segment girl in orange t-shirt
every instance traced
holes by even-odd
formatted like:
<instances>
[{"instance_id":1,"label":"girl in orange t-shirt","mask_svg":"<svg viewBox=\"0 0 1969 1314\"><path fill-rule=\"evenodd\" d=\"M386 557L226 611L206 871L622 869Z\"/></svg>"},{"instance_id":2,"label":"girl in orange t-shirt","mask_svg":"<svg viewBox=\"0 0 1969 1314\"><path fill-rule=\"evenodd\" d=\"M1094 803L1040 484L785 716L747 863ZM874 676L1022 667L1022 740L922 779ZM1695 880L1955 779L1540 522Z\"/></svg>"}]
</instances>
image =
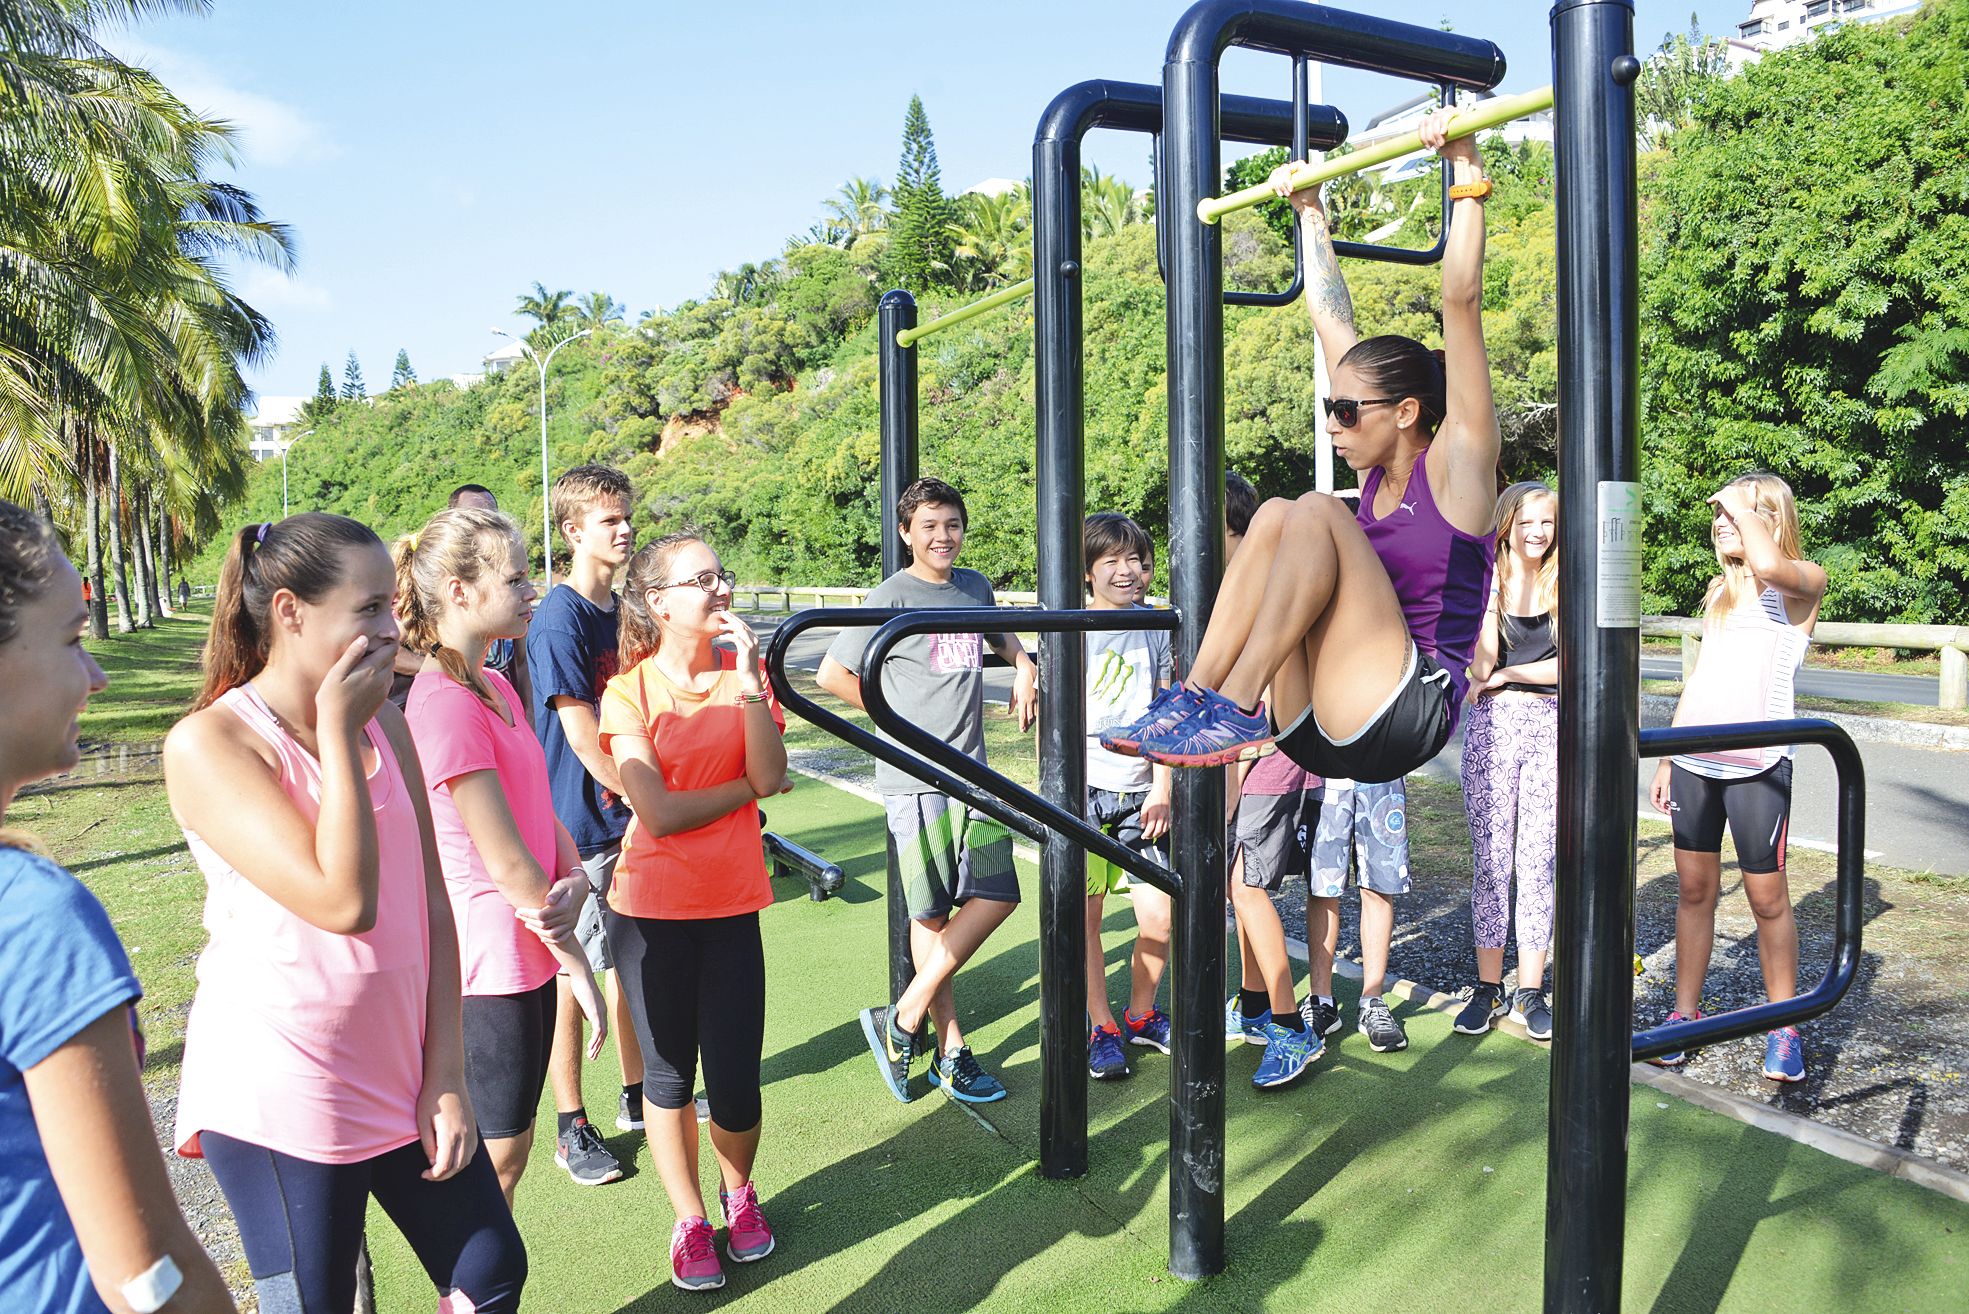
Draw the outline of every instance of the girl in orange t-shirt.
<instances>
[{"instance_id":1,"label":"girl in orange t-shirt","mask_svg":"<svg viewBox=\"0 0 1969 1314\"><path fill-rule=\"evenodd\" d=\"M756 636L730 609L733 578L707 544L692 535L672 535L642 548L630 561L622 599L622 673L608 682L600 706L599 744L616 761L633 813L610 894L609 945L644 1053L646 1130L653 1158L677 1218L671 1242L672 1282L683 1289L717 1288L724 1280L698 1182L699 1137L694 1108L695 1068L702 1055L728 1257L741 1264L764 1258L775 1245L750 1179L761 1132L760 1074L764 1024L764 963L758 912L773 901L760 840L757 801L787 788L782 717L762 679ZM717 1025L700 1029L701 1001L718 1014Z\"/></svg>"}]
</instances>

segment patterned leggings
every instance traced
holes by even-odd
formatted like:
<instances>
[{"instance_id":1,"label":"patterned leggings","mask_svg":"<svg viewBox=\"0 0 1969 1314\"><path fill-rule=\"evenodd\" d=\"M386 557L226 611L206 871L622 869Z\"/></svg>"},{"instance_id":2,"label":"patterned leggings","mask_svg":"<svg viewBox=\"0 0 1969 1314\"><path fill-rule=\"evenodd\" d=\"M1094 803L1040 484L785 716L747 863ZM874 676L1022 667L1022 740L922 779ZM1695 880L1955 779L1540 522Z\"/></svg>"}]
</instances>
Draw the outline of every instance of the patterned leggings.
<instances>
[{"instance_id":1,"label":"patterned leggings","mask_svg":"<svg viewBox=\"0 0 1969 1314\"><path fill-rule=\"evenodd\" d=\"M1481 697L1466 717L1461 771L1474 858L1471 905L1475 945L1480 948L1503 949L1508 935L1510 889L1514 871L1517 879L1516 923L1519 953L1544 951L1551 946L1555 905L1557 726L1557 698L1511 691Z\"/></svg>"}]
</instances>

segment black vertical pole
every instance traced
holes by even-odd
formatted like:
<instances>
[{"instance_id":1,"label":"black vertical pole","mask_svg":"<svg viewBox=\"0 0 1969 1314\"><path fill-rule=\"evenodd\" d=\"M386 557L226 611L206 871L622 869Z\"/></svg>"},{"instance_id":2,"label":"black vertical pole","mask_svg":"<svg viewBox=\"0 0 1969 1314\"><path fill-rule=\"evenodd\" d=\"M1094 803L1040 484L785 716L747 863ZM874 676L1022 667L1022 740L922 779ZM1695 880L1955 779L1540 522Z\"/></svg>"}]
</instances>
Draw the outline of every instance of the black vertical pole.
<instances>
[{"instance_id":1,"label":"black vertical pole","mask_svg":"<svg viewBox=\"0 0 1969 1314\"><path fill-rule=\"evenodd\" d=\"M1608 1314L1620 1308L1627 1167L1635 837L1639 731L1637 368L1637 277L1633 25L1632 0L1560 0L1551 13L1555 77L1561 532L1561 636L1556 1007L1550 1090L1544 1305L1549 1314Z\"/></svg>"},{"instance_id":2,"label":"black vertical pole","mask_svg":"<svg viewBox=\"0 0 1969 1314\"><path fill-rule=\"evenodd\" d=\"M1170 506L1169 549L1173 602L1183 618L1177 637L1177 665L1187 672L1200 646L1223 568L1224 458L1221 230L1197 219L1197 201L1217 192L1219 180L1218 73L1213 50L1182 57L1173 41L1164 75L1163 194L1158 196L1158 225L1168 224L1167 317ZM1225 856L1223 772L1178 771L1174 799L1173 867L1183 875L1183 896L1175 901L1172 996L1174 1030L1171 1122L1170 1271L1190 1280L1216 1274L1224 1268L1224 1047L1220 1017L1224 995Z\"/></svg>"},{"instance_id":3,"label":"black vertical pole","mask_svg":"<svg viewBox=\"0 0 1969 1314\"><path fill-rule=\"evenodd\" d=\"M885 578L903 569L908 563L897 529L897 506L903 491L918 477L918 360L915 348L898 345L897 332L917 325L917 306L911 293L900 289L888 291L878 302L878 348L880 416L880 536L882 573ZM909 918L892 837L887 846L887 910L890 1001L899 999L914 978Z\"/></svg>"},{"instance_id":4,"label":"black vertical pole","mask_svg":"<svg viewBox=\"0 0 1969 1314\"><path fill-rule=\"evenodd\" d=\"M1035 138L1033 179L1037 433L1038 594L1044 609L1076 609L1083 605L1081 526L1083 510L1083 369L1080 273L1080 148L1077 134ZM1087 1034L1083 1029L1086 996L1085 855L1077 846L1055 835L1044 846L1041 868L1041 1047L1040 1172L1048 1178L1077 1177L1087 1172ZM1085 774L1084 638L1076 632L1046 636L1040 650L1039 792L1049 801L1079 816L1084 810Z\"/></svg>"}]
</instances>

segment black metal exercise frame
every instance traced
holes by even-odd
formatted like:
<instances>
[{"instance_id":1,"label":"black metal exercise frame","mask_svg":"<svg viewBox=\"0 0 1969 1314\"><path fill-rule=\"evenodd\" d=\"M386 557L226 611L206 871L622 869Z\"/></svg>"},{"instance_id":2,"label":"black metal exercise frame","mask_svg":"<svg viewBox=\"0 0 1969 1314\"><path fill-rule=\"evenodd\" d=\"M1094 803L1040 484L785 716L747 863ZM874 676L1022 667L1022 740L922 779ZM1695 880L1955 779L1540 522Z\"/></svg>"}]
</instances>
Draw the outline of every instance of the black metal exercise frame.
<instances>
[{"instance_id":1,"label":"black metal exercise frame","mask_svg":"<svg viewBox=\"0 0 1969 1314\"><path fill-rule=\"evenodd\" d=\"M820 902L839 892L844 883L844 873L839 866L774 832L764 832L761 837L772 876L776 878L791 874L798 875L807 882L810 901Z\"/></svg>"},{"instance_id":2,"label":"black metal exercise frame","mask_svg":"<svg viewBox=\"0 0 1969 1314\"><path fill-rule=\"evenodd\" d=\"M1492 42L1286 0L1201 0L1178 21L1169 43L1163 81L1164 135L1158 226L1166 228L1171 580L1174 605L1183 617L1176 660L1186 670L1196 659L1223 568L1224 390L1222 230L1200 222L1196 204L1221 186L1219 58L1233 45L1473 90L1489 90L1504 76L1504 55ZM1180 1277L1198 1279L1224 1266L1223 1045L1212 1016L1175 1014L1180 1109L1172 1110L1171 1270ZM1173 968L1184 998L1215 1001L1224 998L1224 956L1203 946L1223 943L1225 862L1223 827L1207 821L1224 813L1222 772L1185 771L1177 773L1173 865L1185 875L1187 896L1176 906ZM1036 251L1036 273L1046 272Z\"/></svg>"},{"instance_id":3,"label":"black metal exercise frame","mask_svg":"<svg viewBox=\"0 0 1969 1314\"><path fill-rule=\"evenodd\" d=\"M1638 1060L1741 1037L1808 1020L1831 1010L1851 987L1860 959L1864 905L1864 767L1857 748L1842 727L1819 718L1649 730L1640 732L1641 757L1661 757L1788 744L1824 746L1832 758L1837 779L1835 917L1832 958L1823 977L1810 991L1789 1000L1766 1003L1635 1033L1631 1041L1631 1058Z\"/></svg>"}]
</instances>

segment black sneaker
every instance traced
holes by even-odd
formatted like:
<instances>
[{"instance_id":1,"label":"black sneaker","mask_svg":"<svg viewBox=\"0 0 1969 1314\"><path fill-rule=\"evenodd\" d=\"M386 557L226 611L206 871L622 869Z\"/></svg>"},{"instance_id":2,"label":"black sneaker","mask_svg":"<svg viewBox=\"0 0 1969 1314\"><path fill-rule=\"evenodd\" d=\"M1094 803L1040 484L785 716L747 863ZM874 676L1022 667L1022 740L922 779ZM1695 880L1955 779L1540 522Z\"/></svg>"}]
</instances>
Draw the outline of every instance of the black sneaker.
<instances>
[{"instance_id":1,"label":"black sneaker","mask_svg":"<svg viewBox=\"0 0 1969 1314\"><path fill-rule=\"evenodd\" d=\"M1528 1036L1533 1040L1548 1041L1552 1034L1552 1015L1542 987L1534 988L1520 988L1514 992L1509 1019L1523 1025Z\"/></svg>"},{"instance_id":2,"label":"black sneaker","mask_svg":"<svg viewBox=\"0 0 1969 1314\"><path fill-rule=\"evenodd\" d=\"M1507 1013L1501 984L1479 982L1464 991L1468 1001L1453 1021L1453 1031L1467 1035L1482 1035L1487 1033L1498 1019Z\"/></svg>"},{"instance_id":3,"label":"black sneaker","mask_svg":"<svg viewBox=\"0 0 1969 1314\"><path fill-rule=\"evenodd\" d=\"M1391 1012L1383 999L1376 997L1362 998L1357 1029L1368 1038L1371 1047L1376 1053L1405 1049L1409 1043L1404 1028Z\"/></svg>"},{"instance_id":4,"label":"black sneaker","mask_svg":"<svg viewBox=\"0 0 1969 1314\"><path fill-rule=\"evenodd\" d=\"M963 1046L933 1061L928 1076L931 1085L940 1088L951 1098L967 1103L991 1103L1006 1098L1008 1091L997 1079L982 1068L969 1046Z\"/></svg>"},{"instance_id":5,"label":"black sneaker","mask_svg":"<svg viewBox=\"0 0 1969 1314\"><path fill-rule=\"evenodd\" d=\"M619 1097L618 1110L614 1123L618 1129L624 1131L643 1130L645 1126L643 1106L640 1098L632 1102L629 1091L623 1091Z\"/></svg>"},{"instance_id":6,"label":"black sneaker","mask_svg":"<svg viewBox=\"0 0 1969 1314\"><path fill-rule=\"evenodd\" d=\"M1322 1037L1328 1036L1340 1029L1343 1024L1342 1014L1336 1003L1322 1002L1315 997L1309 996L1299 1004L1299 1013L1306 1026L1314 1035Z\"/></svg>"},{"instance_id":7,"label":"black sneaker","mask_svg":"<svg viewBox=\"0 0 1969 1314\"><path fill-rule=\"evenodd\" d=\"M616 1181L624 1175L619 1162L606 1147L600 1135L586 1118L580 1118L558 1137L555 1155L556 1164L567 1171L576 1185L594 1186Z\"/></svg>"},{"instance_id":8,"label":"black sneaker","mask_svg":"<svg viewBox=\"0 0 1969 1314\"><path fill-rule=\"evenodd\" d=\"M898 1031L893 1022L893 1007L881 1006L862 1010L860 1016L864 1034L883 1080L898 1101L906 1103L911 1099L908 1089L909 1070L914 1054L914 1036Z\"/></svg>"}]
</instances>

